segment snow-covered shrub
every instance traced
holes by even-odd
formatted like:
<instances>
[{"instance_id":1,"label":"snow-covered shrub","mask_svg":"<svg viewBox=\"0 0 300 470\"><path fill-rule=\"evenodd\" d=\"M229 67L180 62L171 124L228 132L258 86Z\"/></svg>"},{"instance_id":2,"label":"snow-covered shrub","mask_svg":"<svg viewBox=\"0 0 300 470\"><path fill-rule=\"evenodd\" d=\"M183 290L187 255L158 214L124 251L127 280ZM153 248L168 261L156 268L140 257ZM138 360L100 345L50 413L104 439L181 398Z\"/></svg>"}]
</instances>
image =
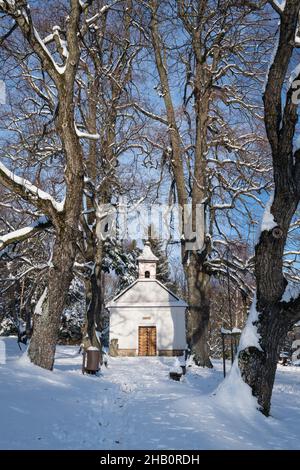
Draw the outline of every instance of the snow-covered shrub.
<instances>
[{"instance_id":1,"label":"snow-covered shrub","mask_svg":"<svg viewBox=\"0 0 300 470\"><path fill-rule=\"evenodd\" d=\"M85 306L85 300L84 285L78 278L74 278L72 282L69 292L68 296L67 305L63 313L61 321L62 321L59 333L59 338L58 342L61 344L80 344L82 337L82 328L84 320Z\"/></svg>"},{"instance_id":2,"label":"snow-covered shrub","mask_svg":"<svg viewBox=\"0 0 300 470\"><path fill-rule=\"evenodd\" d=\"M18 329L16 323L9 317L4 317L0 323L0 336L6 336L17 335L18 333Z\"/></svg>"},{"instance_id":3,"label":"snow-covered shrub","mask_svg":"<svg viewBox=\"0 0 300 470\"><path fill-rule=\"evenodd\" d=\"M78 316L77 312L67 310L69 311L65 311L62 317L62 324L60 328L59 334L59 338L58 342L61 344L79 344L82 339L82 335L83 317Z\"/></svg>"}]
</instances>

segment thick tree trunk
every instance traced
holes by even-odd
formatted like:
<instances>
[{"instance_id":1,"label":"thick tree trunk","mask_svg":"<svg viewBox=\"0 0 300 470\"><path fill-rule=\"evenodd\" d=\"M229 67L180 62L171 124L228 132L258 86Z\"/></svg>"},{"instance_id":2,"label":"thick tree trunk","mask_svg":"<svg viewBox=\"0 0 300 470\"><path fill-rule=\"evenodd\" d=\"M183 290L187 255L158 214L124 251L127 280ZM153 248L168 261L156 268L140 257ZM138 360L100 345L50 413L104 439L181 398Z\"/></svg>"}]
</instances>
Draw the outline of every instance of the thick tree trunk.
<instances>
[{"instance_id":1,"label":"thick tree trunk","mask_svg":"<svg viewBox=\"0 0 300 470\"><path fill-rule=\"evenodd\" d=\"M256 246L255 259L255 270L257 289L257 301L255 307L257 314L257 319L253 321L249 318L246 327L251 329L256 328L257 332L256 336L259 346L250 344L239 352L238 362L242 378L252 388L252 393L257 399L260 411L267 416L270 412L272 391L274 383L280 346L290 328L300 317L300 300L291 298L288 302L282 300L287 284L283 271L283 255L290 223L297 207L298 197L292 197L287 194L288 184L282 187L282 194L278 191L274 200L271 211L278 225L272 229L263 231Z\"/></svg>"},{"instance_id":2,"label":"thick tree trunk","mask_svg":"<svg viewBox=\"0 0 300 470\"><path fill-rule=\"evenodd\" d=\"M274 383L280 347L289 330L300 317L300 298L283 301L283 295L287 286L287 282L283 274L283 254L287 238L288 229L297 205L293 200L278 194L272 208L276 216L276 221L280 221L280 224L272 229L263 231L256 246L255 259L255 270L257 289L257 294L255 300L256 304L251 307L256 312L255 319L249 316L246 327L251 330L251 334L244 337L252 338L247 346L244 345L238 356L238 362L242 378L252 388L252 393L257 399L260 411L267 416L270 412L272 391Z\"/></svg>"},{"instance_id":3,"label":"thick tree trunk","mask_svg":"<svg viewBox=\"0 0 300 470\"><path fill-rule=\"evenodd\" d=\"M261 350L251 346L243 350L239 354L238 361L243 380L251 387L252 393L257 399L261 412L267 416L270 412L271 399L280 349L280 346L288 331L292 325L286 317L286 312L280 310L279 304L264 310L259 316L259 320L257 326L257 332L260 337L260 342Z\"/></svg>"},{"instance_id":4,"label":"thick tree trunk","mask_svg":"<svg viewBox=\"0 0 300 470\"><path fill-rule=\"evenodd\" d=\"M204 367L213 367L209 357L208 336L208 328L210 308L210 278L203 268L203 263L200 255L195 252L190 252L188 260L185 263L185 269L188 291L188 302L189 306L187 314L187 338L190 351L196 365Z\"/></svg>"},{"instance_id":5,"label":"thick tree trunk","mask_svg":"<svg viewBox=\"0 0 300 470\"><path fill-rule=\"evenodd\" d=\"M255 262L255 269L257 288L257 298L256 305L251 307L257 311L257 320L253 321L250 316L246 328L257 329L256 335L259 346L250 344L239 352L238 361L243 380L251 387L252 393L257 399L260 411L267 416L270 412L272 391L274 383L279 354L279 348L290 329L297 319L297 313L299 306L292 300L285 302L281 300L287 284L282 272L282 265L283 253L286 242L288 228L295 209L294 203L278 196L277 201L277 220L281 220L280 228L277 227L270 231L265 231L261 234L259 242L256 247Z\"/></svg>"},{"instance_id":6,"label":"thick tree trunk","mask_svg":"<svg viewBox=\"0 0 300 470\"><path fill-rule=\"evenodd\" d=\"M41 313L34 314L34 328L28 352L30 360L35 364L46 369L52 370L54 362L55 352L58 335L61 322L61 317L72 278L72 270L75 257L76 243L76 234L74 239L73 231L69 230L62 238L57 238L54 247L53 253L52 266L49 271L48 290L48 297L44 303Z\"/></svg>"}]
</instances>

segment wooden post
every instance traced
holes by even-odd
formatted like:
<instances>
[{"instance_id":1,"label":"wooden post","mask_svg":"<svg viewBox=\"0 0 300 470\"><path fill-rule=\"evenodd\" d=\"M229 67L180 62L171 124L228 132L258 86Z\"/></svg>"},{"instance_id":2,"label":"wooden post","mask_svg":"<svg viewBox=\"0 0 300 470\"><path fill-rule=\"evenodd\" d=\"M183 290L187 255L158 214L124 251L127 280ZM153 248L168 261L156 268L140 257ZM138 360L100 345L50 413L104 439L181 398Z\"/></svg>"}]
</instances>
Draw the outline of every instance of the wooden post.
<instances>
[{"instance_id":1,"label":"wooden post","mask_svg":"<svg viewBox=\"0 0 300 470\"><path fill-rule=\"evenodd\" d=\"M226 376L226 369L225 352L225 336L222 332L221 334L222 338L222 343L223 359L223 373L225 379Z\"/></svg>"},{"instance_id":2,"label":"wooden post","mask_svg":"<svg viewBox=\"0 0 300 470\"><path fill-rule=\"evenodd\" d=\"M233 341L232 334L230 334L230 339L231 355L231 362L233 365L234 359L234 354Z\"/></svg>"},{"instance_id":3,"label":"wooden post","mask_svg":"<svg viewBox=\"0 0 300 470\"><path fill-rule=\"evenodd\" d=\"M86 356L86 352L84 349L83 355L82 370L82 374L85 374L85 370Z\"/></svg>"}]
</instances>

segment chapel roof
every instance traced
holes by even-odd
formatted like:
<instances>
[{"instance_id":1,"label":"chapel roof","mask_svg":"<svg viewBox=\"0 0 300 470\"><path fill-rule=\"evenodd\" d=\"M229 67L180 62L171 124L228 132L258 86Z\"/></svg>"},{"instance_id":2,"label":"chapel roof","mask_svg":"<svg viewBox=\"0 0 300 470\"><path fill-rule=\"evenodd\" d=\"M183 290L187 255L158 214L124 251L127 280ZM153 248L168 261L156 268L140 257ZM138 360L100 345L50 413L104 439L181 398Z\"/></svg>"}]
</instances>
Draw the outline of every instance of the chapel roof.
<instances>
[{"instance_id":1,"label":"chapel roof","mask_svg":"<svg viewBox=\"0 0 300 470\"><path fill-rule=\"evenodd\" d=\"M160 282L156 279L138 279L116 296L106 305L108 308L117 307L172 307L187 307L187 303L178 297Z\"/></svg>"},{"instance_id":2,"label":"chapel roof","mask_svg":"<svg viewBox=\"0 0 300 470\"><path fill-rule=\"evenodd\" d=\"M157 261L160 259L154 255L151 249L150 242L148 241L146 241L144 245L144 246L143 250L141 254L137 259L139 261Z\"/></svg>"}]
</instances>

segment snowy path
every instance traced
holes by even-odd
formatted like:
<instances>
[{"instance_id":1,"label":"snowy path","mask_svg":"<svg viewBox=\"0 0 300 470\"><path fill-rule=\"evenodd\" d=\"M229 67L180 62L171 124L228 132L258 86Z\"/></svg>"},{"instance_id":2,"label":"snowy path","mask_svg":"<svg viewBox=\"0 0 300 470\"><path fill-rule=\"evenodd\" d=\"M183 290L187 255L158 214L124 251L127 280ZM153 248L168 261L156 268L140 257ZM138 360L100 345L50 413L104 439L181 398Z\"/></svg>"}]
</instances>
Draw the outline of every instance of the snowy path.
<instances>
[{"instance_id":1,"label":"snowy path","mask_svg":"<svg viewBox=\"0 0 300 470\"><path fill-rule=\"evenodd\" d=\"M221 364L216 360L214 371L192 368L181 383L168 380L168 373L172 358L110 358L109 369L104 369L102 377L81 376L81 358L74 347L58 347L55 372L44 371L28 363L27 358L21 357L14 338L0 338L1 359L0 364L0 449L196 449L300 449L300 368L280 368L277 376L272 409L273 417L268 419L252 409L234 410L235 396L230 403L220 401L213 393L222 379Z\"/></svg>"}]
</instances>

